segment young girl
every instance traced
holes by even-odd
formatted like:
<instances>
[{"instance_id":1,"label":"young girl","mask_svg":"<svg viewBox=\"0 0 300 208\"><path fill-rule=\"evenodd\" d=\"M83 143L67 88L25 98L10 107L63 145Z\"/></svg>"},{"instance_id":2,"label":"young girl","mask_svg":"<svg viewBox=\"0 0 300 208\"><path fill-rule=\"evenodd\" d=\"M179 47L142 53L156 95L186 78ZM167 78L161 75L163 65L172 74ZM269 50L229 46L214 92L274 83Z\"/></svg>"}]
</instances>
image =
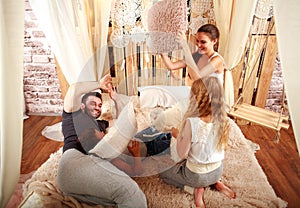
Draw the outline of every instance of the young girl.
<instances>
[{"instance_id":1,"label":"young girl","mask_svg":"<svg viewBox=\"0 0 300 208\"><path fill-rule=\"evenodd\" d=\"M223 184L220 180L223 168L222 161L224 158L224 149L228 143L229 121L226 114L223 93L223 89L216 77L208 77L203 79L199 79L193 82L191 89L190 101L188 109L184 116L180 130L172 128L172 134L175 139L174 145L171 145L171 150L172 158L178 158L178 162L175 166L160 174L160 177L167 183L183 189L190 187L194 187L193 191L194 195L195 203L197 207L205 207L203 199L204 188L213 184L220 191L230 198L235 198L235 194L230 188Z\"/></svg>"},{"instance_id":2,"label":"young girl","mask_svg":"<svg viewBox=\"0 0 300 208\"><path fill-rule=\"evenodd\" d=\"M217 52L218 48L218 43L220 34L218 29L215 25L211 24L205 24L198 29L196 36L196 46L198 47L198 51L197 51L192 54L191 53L188 46L186 41L185 34L180 35L181 40L180 41L184 53L185 59L172 62L166 54L161 55L164 62L166 66L169 70L175 70L189 66L188 76L190 80L188 84L193 82L193 81L206 76L213 76L217 77L220 81L221 85L223 85L224 61L222 56Z\"/></svg>"}]
</instances>

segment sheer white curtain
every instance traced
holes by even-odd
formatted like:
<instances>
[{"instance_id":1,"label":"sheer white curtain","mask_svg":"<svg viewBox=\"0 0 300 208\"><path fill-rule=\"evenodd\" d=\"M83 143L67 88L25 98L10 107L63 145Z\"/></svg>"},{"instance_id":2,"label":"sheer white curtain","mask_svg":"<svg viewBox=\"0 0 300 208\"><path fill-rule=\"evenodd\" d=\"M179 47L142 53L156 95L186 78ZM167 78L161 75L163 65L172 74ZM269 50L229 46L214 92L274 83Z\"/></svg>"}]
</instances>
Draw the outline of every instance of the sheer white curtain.
<instances>
[{"instance_id":1,"label":"sheer white curtain","mask_svg":"<svg viewBox=\"0 0 300 208\"><path fill-rule=\"evenodd\" d=\"M105 69L105 62L107 47L107 41L110 12L112 0L99 1L89 0L30 0L31 6L39 21L40 25L45 33L47 39L62 71L69 85L70 84L83 81L95 81L100 80ZM61 129L60 125L54 125L50 128L44 129L43 135L47 137L54 135L61 135ZM62 138L52 138L56 140L61 141Z\"/></svg>"},{"instance_id":2,"label":"sheer white curtain","mask_svg":"<svg viewBox=\"0 0 300 208\"><path fill-rule=\"evenodd\" d=\"M93 57L94 51L92 49L105 48L108 30L108 23L110 10L111 0L102 1L66 0L32 0L30 2L44 31L63 72L69 84L79 81L91 81L99 79L102 74L104 59L104 55ZM23 56L24 34L24 0L0 0L0 73L0 137L0 208L5 206L14 190L19 178L20 170L22 147L23 117ZM92 21L94 26L90 32L88 29L88 21L90 8L86 8L87 2L93 2L97 11L95 11L97 19ZM91 37L96 34L102 36L93 38L100 39L95 46L91 46L96 41L91 41Z\"/></svg>"},{"instance_id":3,"label":"sheer white curtain","mask_svg":"<svg viewBox=\"0 0 300 208\"><path fill-rule=\"evenodd\" d=\"M232 75L231 71L239 62L243 54L245 46L252 22L257 2L257 0L245 0L247 1L239 0L214 0L214 4L216 23L221 33L220 38L219 52L224 58L226 64L225 79L224 83L225 97L226 103L231 107L234 103L234 89Z\"/></svg>"},{"instance_id":4,"label":"sheer white curtain","mask_svg":"<svg viewBox=\"0 0 300 208\"><path fill-rule=\"evenodd\" d=\"M300 9L300 2L297 0L283 1L285 0L274 0L274 15L276 27L276 33L281 64L286 92L288 102L288 106L293 128L299 154L300 156L300 114L299 107L300 103L299 92L299 79L300 75L299 62L300 36L300 17L299 13Z\"/></svg>"},{"instance_id":5,"label":"sheer white curtain","mask_svg":"<svg viewBox=\"0 0 300 208\"><path fill-rule=\"evenodd\" d=\"M24 34L24 0L0 0L0 86L0 152L0 207L5 207L15 189L20 174L20 170L22 147L23 119L23 56Z\"/></svg>"},{"instance_id":6,"label":"sheer white curtain","mask_svg":"<svg viewBox=\"0 0 300 208\"><path fill-rule=\"evenodd\" d=\"M29 0L33 10L36 15L50 45L52 50L56 57L61 69L69 84L81 81L95 81L101 78L105 56L105 50L101 51L103 53L93 53L100 48L106 48L111 0L99 1L77 0Z\"/></svg>"},{"instance_id":7,"label":"sheer white curtain","mask_svg":"<svg viewBox=\"0 0 300 208\"><path fill-rule=\"evenodd\" d=\"M94 27L93 42L94 50L96 54L95 55L96 60L98 60L96 63L96 68L104 69L102 71L104 74L106 70L110 70L107 63L105 63L106 59L105 54L107 54L107 38L108 32L109 26L108 28L110 16L110 10L113 0L101 0L99 1L93 1L94 3L93 8L92 6L94 17L94 23L95 21ZM98 79L102 78L101 77L101 73L99 76L98 74Z\"/></svg>"},{"instance_id":8,"label":"sheer white curtain","mask_svg":"<svg viewBox=\"0 0 300 208\"><path fill-rule=\"evenodd\" d=\"M31 0L30 3L33 10L44 32L53 52L55 55L63 73L65 76L69 84L71 84L77 81L90 80L90 81L95 80L95 75L93 71L93 62L89 62L90 66L85 66L92 55L92 52L89 40L88 32L86 28L87 21L85 19L84 4L80 1L62 0L58 1L54 0ZM85 74L80 72L85 68Z\"/></svg>"}]
</instances>

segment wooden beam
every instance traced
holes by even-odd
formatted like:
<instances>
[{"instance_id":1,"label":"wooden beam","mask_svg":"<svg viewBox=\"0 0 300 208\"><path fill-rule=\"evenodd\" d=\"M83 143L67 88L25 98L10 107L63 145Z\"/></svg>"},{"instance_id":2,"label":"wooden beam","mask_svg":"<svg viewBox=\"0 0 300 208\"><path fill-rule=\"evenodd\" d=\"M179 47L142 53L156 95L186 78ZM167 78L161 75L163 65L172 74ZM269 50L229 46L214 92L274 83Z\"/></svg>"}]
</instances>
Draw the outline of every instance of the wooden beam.
<instances>
[{"instance_id":1,"label":"wooden beam","mask_svg":"<svg viewBox=\"0 0 300 208\"><path fill-rule=\"evenodd\" d=\"M53 59L55 59L56 69L60 85L60 86L62 97L63 100L65 96L69 87L69 84L64 75L62 71L56 58Z\"/></svg>"},{"instance_id":2,"label":"wooden beam","mask_svg":"<svg viewBox=\"0 0 300 208\"><path fill-rule=\"evenodd\" d=\"M234 88L234 102L236 102L239 96L239 92L242 73L242 72L244 65L244 59L245 53L242 57L242 58L238 65L234 67L234 69L232 71L233 82Z\"/></svg>"},{"instance_id":3,"label":"wooden beam","mask_svg":"<svg viewBox=\"0 0 300 208\"><path fill-rule=\"evenodd\" d=\"M260 107L265 108L266 102L268 95L269 91L269 87L271 82L274 69L274 66L278 50L277 45L277 41L276 36L269 36L267 45L265 53L261 72L258 83L257 89L257 93L255 99L255 104L253 105Z\"/></svg>"},{"instance_id":4,"label":"wooden beam","mask_svg":"<svg viewBox=\"0 0 300 208\"><path fill-rule=\"evenodd\" d=\"M266 37L267 36L253 35L251 38L250 48L250 52L249 52L247 64L244 81L243 82L242 93L243 91L243 102L251 104L253 96L253 94L257 79L257 74L259 65L259 61L261 54L262 48L264 44Z\"/></svg>"}]
</instances>

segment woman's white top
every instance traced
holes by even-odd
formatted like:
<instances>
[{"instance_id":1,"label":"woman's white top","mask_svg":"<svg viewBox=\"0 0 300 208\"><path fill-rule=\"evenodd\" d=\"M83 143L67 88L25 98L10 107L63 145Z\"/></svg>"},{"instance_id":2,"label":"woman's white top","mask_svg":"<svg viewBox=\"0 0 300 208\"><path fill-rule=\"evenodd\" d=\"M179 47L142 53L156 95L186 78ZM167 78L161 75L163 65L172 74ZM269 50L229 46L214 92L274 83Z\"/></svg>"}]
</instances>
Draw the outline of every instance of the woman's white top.
<instances>
[{"instance_id":1,"label":"woman's white top","mask_svg":"<svg viewBox=\"0 0 300 208\"><path fill-rule=\"evenodd\" d=\"M220 82L221 86L223 86L224 75L224 71L221 72L223 73L218 73L214 72L208 76L219 78L218 79ZM223 61L224 64L224 60L223 58L218 52L214 52L214 53L208 60L209 63L213 57L219 56Z\"/></svg>"},{"instance_id":2,"label":"woman's white top","mask_svg":"<svg viewBox=\"0 0 300 208\"><path fill-rule=\"evenodd\" d=\"M207 123L202 120L198 117L192 117L187 119L190 121L192 133L192 141L191 148L188 155L188 161L194 164L204 164L217 163L223 160L224 158L224 150L218 151L217 146L219 138L218 131L216 127L217 126L212 123Z\"/></svg>"}]
</instances>

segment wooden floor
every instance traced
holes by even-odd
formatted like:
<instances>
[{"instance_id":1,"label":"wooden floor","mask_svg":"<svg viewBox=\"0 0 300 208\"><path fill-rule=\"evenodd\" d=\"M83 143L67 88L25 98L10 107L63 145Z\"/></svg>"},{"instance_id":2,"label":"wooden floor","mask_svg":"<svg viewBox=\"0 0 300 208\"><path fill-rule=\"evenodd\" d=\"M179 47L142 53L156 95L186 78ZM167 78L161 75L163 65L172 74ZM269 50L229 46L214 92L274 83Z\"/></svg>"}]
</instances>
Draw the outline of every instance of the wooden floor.
<instances>
[{"instance_id":1,"label":"wooden floor","mask_svg":"<svg viewBox=\"0 0 300 208\"><path fill-rule=\"evenodd\" d=\"M256 125L245 125L240 127L246 138L247 138L260 145L260 150L255 154L260 164L268 178L269 182L276 192L277 196L288 202L288 208L296 208L300 207L300 158L296 146L293 132L291 127L287 130L281 129L281 138L279 144L274 143L273 139L275 135L275 131ZM22 161L21 174L26 174L38 169L39 166L47 160L50 154L58 150L63 145L62 142L58 142L47 139L41 135L41 131L45 126L54 124L62 120L60 117L48 116L30 116L30 118L24 121L24 135Z\"/></svg>"},{"instance_id":2,"label":"wooden floor","mask_svg":"<svg viewBox=\"0 0 300 208\"><path fill-rule=\"evenodd\" d=\"M23 148L22 153L21 170L21 174L27 174L33 171L38 169L42 163L43 163L48 159L50 154L58 150L62 145L63 147L63 142L59 142L48 139L41 134L42 130L47 126L49 126L61 121L61 117L51 116L34 116L30 115L28 119L24 120L23 133Z\"/></svg>"},{"instance_id":3,"label":"wooden floor","mask_svg":"<svg viewBox=\"0 0 300 208\"><path fill-rule=\"evenodd\" d=\"M279 143L274 143L274 138L276 134L276 131L261 126L255 125L245 125L240 127L246 138L260 145L260 150L256 152L256 157L263 170L267 176L269 182L275 191L277 196L288 202L288 208L300 208L300 158L297 149L293 132L291 126L288 130L282 129L280 130L281 135Z\"/></svg>"}]
</instances>

